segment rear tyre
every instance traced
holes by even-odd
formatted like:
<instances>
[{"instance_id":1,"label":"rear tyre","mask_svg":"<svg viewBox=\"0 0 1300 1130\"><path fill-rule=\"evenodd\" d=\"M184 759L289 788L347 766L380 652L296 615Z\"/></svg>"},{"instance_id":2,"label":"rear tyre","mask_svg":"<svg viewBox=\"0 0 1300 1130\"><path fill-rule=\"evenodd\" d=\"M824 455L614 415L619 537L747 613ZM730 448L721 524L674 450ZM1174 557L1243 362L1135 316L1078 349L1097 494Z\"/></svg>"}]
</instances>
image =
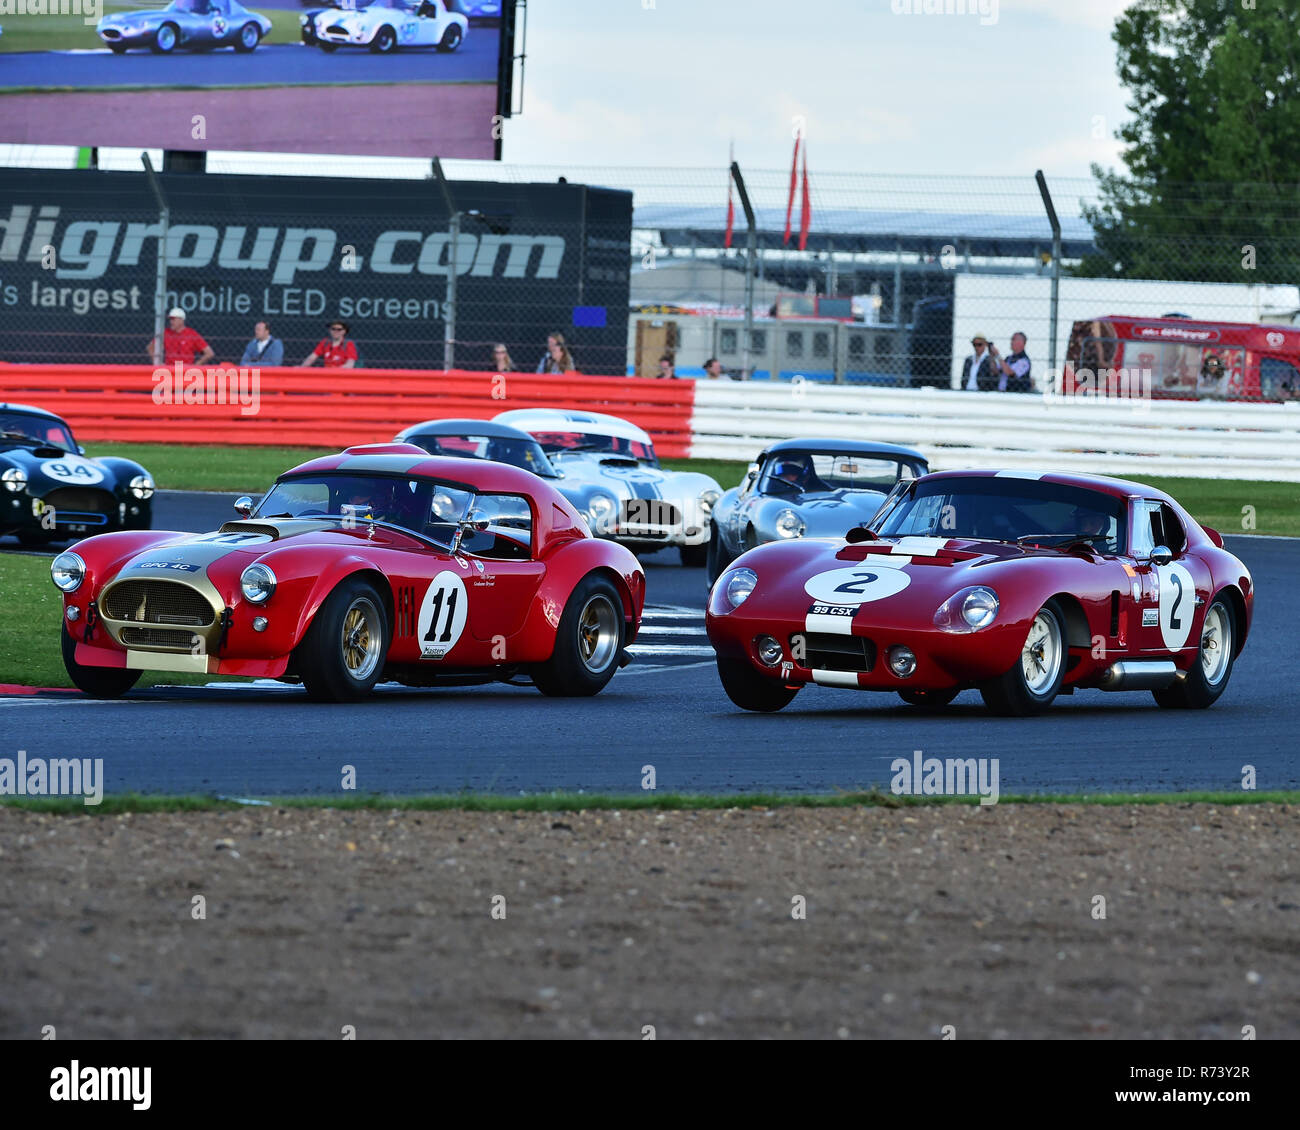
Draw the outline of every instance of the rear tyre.
<instances>
[{"instance_id":1,"label":"rear tyre","mask_svg":"<svg viewBox=\"0 0 1300 1130\"><path fill-rule=\"evenodd\" d=\"M390 27L386 25L378 30L370 45L370 50L375 53L385 54L394 51L397 43L395 31Z\"/></svg>"},{"instance_id":2,"label":"rear tyre","mask_svg":"<svg viewBox=\"0 0 1300 1130\"><path fill-rule=\"evenodd\" d=\"M919 707L936 709L941 708L951 703L960 692L956 687L943 690L922 690L912 689L899 691L900 698L908 704Z\"/></svg>"},{"instance_id":3,"label":"rear tyre","mask_svg":"<svg viewBox=\"0 0 1300 1130\"><path fill-rule=\"evenodd\" d=\"M81 665L75 658L76 644L65 626L61 630L61 647L65 670L75 686L89 697L99 699L119 699L137 683L143 671L120 668L105 668Z\"/></svg>"},{"instance_id":4,"label":"rear tyre","mask_svg":"<svg viewBox=\"0 0 1300 1130\"><path fill-rule=\"evenodd\" d=\"M617 668L622 650L625 626L623 603L618 591L610 580L590 574L575 589L567 601L558 626L553 654L549 660L534 667L531 673L537 690L550 697L581 697L596 695L607 685Z\"/></svg>"},{"instance_id":5,"label":"rear tyre","mask_svg":"<svg viewBox=\"0 0 1300 1130\"><path fill-rule=\"evenodd\" d=\"M707 543L693 546L679 546L680 561L683 566L692 568L705 567L708 559L709 547Z\"/></svg>"},{"instance_id":6,"label":"rear tyre","mask_svg":"<svg viewBox=\"0 0 1300 1130\"><path fill-rule=\"evenodd\" d=\"M438 46L438 50L445 53L453 52L459 48L463 39L463 34L458 24L452 24L447 30Z\"/></svg>"},{"instance_id":7,"label":"rear tyre","mask_svg":"<svg viewBox=\"0 0 1300 1130\"><path fill-rule=\"evenodd\" d=\"M1213 704L1226 688L1231 675L1234 662L1235 619L1230 602L1219 596L1209 605L1203 623L1199 656L1180 683L1151 693L1160 707L1168 709L1204 709Z\"/></svg>"},{"instance_id":8,"label":"rear tyre","mask_svg":"<svg viewBox=\"0 0 1300 1130\"><path fill-rule=\"evenodd\" d=\"M345 580L332 591L321 606L297 650L298 671L312 701L356 702L369 695L382 673L388 651L389 633L384 602L372 584L359 578Z\"/></svg>"},{"instance_id":9,"label":"rear tyre","mask_svg":"<svg viewBox=\"0 0 1300 1130\"><path fill-rule=\"evenodd\" d=\"M1022 652L1009 671L998 678L981 685L979 689L986 705L993 713L1006 716L1028 716L1040 713L1048 708L1059 692L1064 673L1067 650L1064 618L1056 601L1050 600L1036 615L1030 625Z\"/></svg>"},{"instance_id":10,"label":"rear tyre","mask_svg":"<svg viewBox=\"0 0 1300 1130\"><path fill-rule=\"evenodd\" d=\"M787 687L777 680L761 675L746 661L720 657L717 661L718 671L725 692L732 702L742 709L759 712L777 712L790 703L799 691Z\"/></svg>"}]
</instances>

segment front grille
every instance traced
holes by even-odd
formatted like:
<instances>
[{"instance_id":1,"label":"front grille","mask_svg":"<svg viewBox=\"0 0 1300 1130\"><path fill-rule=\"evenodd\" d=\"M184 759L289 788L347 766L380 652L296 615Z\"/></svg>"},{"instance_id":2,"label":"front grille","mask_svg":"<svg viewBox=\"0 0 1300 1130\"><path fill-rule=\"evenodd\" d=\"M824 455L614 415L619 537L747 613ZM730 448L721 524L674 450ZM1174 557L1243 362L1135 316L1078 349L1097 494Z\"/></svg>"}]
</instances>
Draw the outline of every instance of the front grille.
<instances>
[{"instance_id":1,"label":"front grille","mask_svg":"<svg viewBox=\"0 0 1300 1130\"><path fill-rule=\"evenodd\" d=\"M681 523L680 511L672 504L659 499L627 499L622 502L620 513L620 524L625 526L663 528L677 528Z\"/></svg>"},{"instance_id":2,"label":"front grille","mask_svg":"<svg viewBox=\"0 0 1300 1130\"><path fill-rule=\"evenodd\" d=\"M101 603L105 616L112 620L201 627L212 624L215 618L213 609L203 595L188 586L173 582L153 580L129 580L114 585L107 593Z\"/></svg>"},{"instance_id":3,"label":"front grille","mask_svg":"<svg viewBox=\"0 0 1300 1130\"><path fill-rule=\"evenodd\" d=\"M123 644L129 646L149 646L175 648L192 651L198 637L192 632L173 629L127 627L120 630L120 639Z\"/></svg>"},{"instance_id":4,"label":"front grille","mask_svg":"<svg viewBox=\"0 0 1300 1130\"><path fill-rule=\"evenodd\" d=\"M117 503L112 494L104 491L75 487L56 489L44 496L44 503L55 508L56 515L64 511L108 515L115 514L117 510Z\"/></svg>"},{"instance_id":5,"label":"front grille","mask_svg":"<svg viewBox=\"0 0 1300 1130\"><path fill-rule=\"evenodd\" d=\"M793 655L798 655L801 646L805 657L802 665L808 669L853 672L870 672L876 660L876 647L872 641L862 637L820 633L800 633L791 636L790 643Z\"/></svg>"}]
</instances>

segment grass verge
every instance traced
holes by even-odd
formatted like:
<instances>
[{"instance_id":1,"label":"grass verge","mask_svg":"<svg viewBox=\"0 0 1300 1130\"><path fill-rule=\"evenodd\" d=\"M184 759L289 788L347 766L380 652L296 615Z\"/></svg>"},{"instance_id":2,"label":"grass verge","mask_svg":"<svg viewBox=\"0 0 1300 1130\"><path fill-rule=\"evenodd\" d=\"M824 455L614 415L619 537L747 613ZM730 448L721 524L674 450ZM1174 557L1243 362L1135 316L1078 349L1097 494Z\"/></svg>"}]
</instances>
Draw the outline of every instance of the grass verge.
<instances>
[{"instance_id":1,"label":"grass verge","mask_svg":"<svg viewBox=\"0 0 1300 1130\"><path fill-rule=\"evenodd\" d=\"M264 800L268 807L355 810L526 812L571 812L593 810L718 810L741 809L878 807L897 808L945 805L978 805L979 797L900 797L874 789L868 792L799 795L795 794L583 794L560 792L511 796L466 793L408 796L377 794L349 797L242 798ZM162 796L131 793L105 796L100 806L88 806L78 797L0 797L0 807L60 815L83 813L106 815L232 810L248 806L226 797L191 795ZM1005 795L997 804L1061 804L1099 806L1204 804L1228 807L1268 803L1288 805L1300 803L1300 791L1237 792L1197 791L1180 793L1048 794Z\"/></svg>"}]
</instances>

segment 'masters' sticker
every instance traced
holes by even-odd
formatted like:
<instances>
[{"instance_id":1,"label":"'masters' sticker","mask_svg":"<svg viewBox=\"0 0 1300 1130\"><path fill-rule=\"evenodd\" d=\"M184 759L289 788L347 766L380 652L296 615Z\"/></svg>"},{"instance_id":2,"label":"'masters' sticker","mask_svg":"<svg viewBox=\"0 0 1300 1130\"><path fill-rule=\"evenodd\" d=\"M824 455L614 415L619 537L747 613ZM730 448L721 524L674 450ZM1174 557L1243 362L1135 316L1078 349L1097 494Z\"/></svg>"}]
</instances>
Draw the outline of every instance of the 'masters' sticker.
<instances>
[{"instance_id":1,"label":"'masters' sticker","mask_svg":"<svg viewBox=\"0 0 1300 1130\"><path fill-rule=\"evenodd\" d=\"M887 598L903 591L910 583L910 577L900 569L864 564L858 567L837 569L816 574L805 582L805 591L817 601L831 605L858 605Z\"/></svg>"}]
</instances>

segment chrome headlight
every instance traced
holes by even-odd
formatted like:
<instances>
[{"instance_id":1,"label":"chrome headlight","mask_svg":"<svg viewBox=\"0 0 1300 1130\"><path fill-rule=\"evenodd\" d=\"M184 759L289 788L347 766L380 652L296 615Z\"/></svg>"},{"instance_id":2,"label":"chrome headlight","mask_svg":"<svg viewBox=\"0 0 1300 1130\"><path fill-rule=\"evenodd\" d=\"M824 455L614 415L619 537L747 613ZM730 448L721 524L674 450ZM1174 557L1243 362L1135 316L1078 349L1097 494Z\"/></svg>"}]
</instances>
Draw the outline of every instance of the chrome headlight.
<instances>
[{"instance_id":1,"label":"chrome headlight","mask_svg":"<svg viewBox=\"0 0 1300 1130\"><path fill-rule=\"evenodd\" d=\"M775 531L781 538L797 538L802 536L806 528L806 524L793 509L786 508L779 512L775 521Z\"/></svg>"},{"instance_id":2,"label":"chrome headlight","mask_svg":"<svg viewBox=\"0 0 1300 1130\"><path fill-rule=\"evenodd\" d=\"M85 563L77 553L66 551L57 555L51 563L51 578L56 587L66 593L74 592L82 585L86 571Z\"/></svg>"},{"instance_id":3,"label":"chrome headlight","mask_svg":"<svg viewBox=\"0 0 1300 1130\"><path fill-rule=\"evenodd\" d=\"M132 494L138 499L145 500L150 498L155 491L155 483L148 474L134 476L130 481L129 488Z\"/></svg>"},{"instance_id":4,"label":"chrome headlight","mask_svg":"<svg viewBox=\"0 0 1300 1130\"><path fill-rule=\"evenodd\" d=\"M746 568L732 570L726 577L723 593L726 603L733 609L739 607L753 592L757 584L757 576L754 571Z\"/></svg>"},{"instance_id":5,"label":"chrome headlight","mask_svg":"<svg viewBox=\"0 0 1300 1130\"><path fill-rule=\"evenodd\" d=\"M708 489L701 494L699 500L700 509L706 516L711 514L720 496L720 492L712 489Z\"/></svg>"},{"instance_id":6,"label":"chrome headlight","mask_svg":"<svg viewBox=\"0 0 1300 1130\"><path fill-rule=\"evenodd\" d=\"M0 476L0 480L9 491L16 492L22 491L26 487L28 480L25 472L20 468L7 468Z\"/></svg>"},{"instance_id":7,"label":"chrome headlight","mask_svg":"<svg viewBox=\"0 0 1300 1130\"><path fill-rule=\"evenodd\" d=\"M300 25L304 27L308 25L308 16L304 14L300 16Z\"/></svg>"},{"instance_id":8,"label":"chrome headlight","mask_svg":"<svg viewBox=\"0 0 1300 1130\"><path fill-rule=\"evenodd\" d=\"M240 580L241 590L245 599L254 604L264 604L273 594L277 585L277 578L271 569L264 564L256 563L243 570Z\"/></svg>"},{"instance_id":9,"label":"chrome headlight","mask_svg":"<svg viewBox=\"0 0 1300 1130\"><path fill-rule=\"evenodd\" d=\"M985 586L971 586L961 590L949 598L937 609L933 619L935 626L946 632L959 633L970 633L986 627L993 622L999 609L999 599L995 591Z\"/></svg>"},{"instance_id":10,"label":"chrome headlight","mask_svg":"<svg viewBox=\"0 0 1300 1130\"><path fill-rule=\"evenodd\" d=\"M617 510L617 504L614 498L606 494L599 493L592 496L588 503L588 512L592 525L602 527L612 519Z\"/></svg>"}]
</instances>

